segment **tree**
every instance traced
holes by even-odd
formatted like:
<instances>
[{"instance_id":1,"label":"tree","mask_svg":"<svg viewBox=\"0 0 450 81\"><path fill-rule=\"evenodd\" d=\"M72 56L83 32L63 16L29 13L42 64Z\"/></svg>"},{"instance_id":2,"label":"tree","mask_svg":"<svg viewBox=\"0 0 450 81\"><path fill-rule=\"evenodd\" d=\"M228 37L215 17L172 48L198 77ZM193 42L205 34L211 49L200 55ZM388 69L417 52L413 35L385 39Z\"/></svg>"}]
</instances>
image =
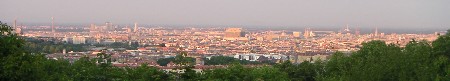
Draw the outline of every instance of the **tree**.
<instances>
[{"instance_id":1,"label":"tree","mask_svg":"<svg viewBox=\"0 0 450 81\"><path fill-rule=\"evenodd\" d=\"M288 76L289 75L284 72L283 72L276 68L268 66L259 67L251 68L247 68L236 62L225 68L219 68L211 70L206 70L204 74L204 75L206 78L206 80L213 81L260 81L264 80L273 81L287 81L289 80Z\"/></svg>"},{"instance_id":2,"label":"tree","mask_svg":"<svg viewBox=\"0 0 450 81\"><path fill-rule=\"evenodd\" d=\"M139 67L135 68L126 68L125 80L134 81L165 81L172 80L171 78L172 76L162 71L157 68L152 67L148 67L148 66L144 64Z\"/></svg>"},{"instance_id":3,"label":"tree","mask_svg":"<svg viewBox=\"0 0 450 81\"><path fill-rule=\"evenodd\" d=\"M363 47L358 51L353 53L349 56L343 54L338 52L332 55L330 59L326 62L324 68L325 72L317 72L320 74L315 78L318 80L372 80L395 81L399 80L416 81L443 80L447 80L444 75L440 75L438 74L443 73L439 66L444 61L437 61L433 59L440 59L433 56L433 50L434 48L425 41L411 41L405 48L401 48L395 45L391 44L386 44L382 41L371 41L366 43L363 43Z\"/></svg>"},{"instance_id":4,"label":"tree","mask_svg":"<svg viewBox=\"0 0 450 81\"><path fill-rule=\"evenodd\" d=\"M20 54L24 52L24 50L22 49L24 42L24 41L11 31L13 31L13 29L11 27L0 21L0 58L3 58L13 54Z\"/></svg>"},{"instance_id":5,"label":"tree","mask_svg":"<svg viewBox=\"0 0 450 81\"><path fill-rule=\"evenodd\" d=\"M315 81L315 77L317 76L317 68L321 68L316 66L318 65L314 65L314 64L307 61L308 62L303 62L297 65L292 64L290 61L286 61L280 64L276 64L274 67L278 69L282 72L287 73L288 77L291 81Z\"/></svg>"},{"instance_id":6,"label":"tree","mask_svg":"<svg viewBox=\"0 0 450 81\"><path fill-rule=\"evenodd\" d=\"M25 52L23 48L24 41L11 31L14 30L9 26L4 23L0 22L0 72L0 80L4 81L9 80L27 80L19 76L27 76L32 74L26 74L31 71L32 66L30 66L32 60L30 55L26 54L24 54ZM29 81L35 78L29 77ZM26 60L27 61L22 61L22 60Z\"/></svg>"},{"instance_id":7,"label":"tree","mask_svg":"<svg viewBox=\"0 0 450 81\"><path fill-rule=\"evenodd\" d=\"M434 66L438 66L439 68L439 72L437 78L440 79L446 80L450 80L450 46L450 29L448 29L446 35L443 35L439 36L439 38L432 42L433 50L433 57L435 61L433 62Z\"/></svg>"},{"instance_id":8,"label":"tree","mask_svg":"<svg viewBox=\"0 0 450 81\"><path fill-rule=\"evenodd\" d=\"M193 66L190 66L186 67L181 68L185 70L184 73L179 74L180 79L190 81L201 81L206 79L202 74L197 72L194 70L193 71Z\"/></svg>"},{"instance_id":9,"label":"tree","mask_svg":"<svg viewBox=\"0 0 450 81\"><path fill-rule=\"evenodd\" d=\"M267 67L262 67L252 68L252 69L250 76L256 77L251 80L253 80L262 81L260 80L269 81L289 81L290 79L287 73L281 71L277 68L271 67L269 67L265 66Z\"/></svg>"},{"instance_id":10,"label":"tree","mask_svg":"<svg viewBox=\"0 0 450 81\"><path fill-rule=\"evenodd\" d=\"M212 56L209 60L205 58L205 65L225 65L230 64L230 63L239 61L239 60L232 57L220 56Z\"/></svg>"},{"instance_id":11,"label":"tree","mask_svg":"<svg viewBox=\"0 0 450 81\"><path fill-rule=\"evenodd\" d=\"M185 57L187 56L187 52L181 52L181 53L175 56L176 57L165 58L161 58L157 60L157 63L162 66L166 66L168 63L172 62L178 65L193 65L194 62L195 64L195 59L191 57Z\"/></svg>"},{"instance_id":12,"label":"tree","mask_svg":"<svg viewBox=\"0 0 450 81\"><path fill-rule=\"evenodd\" d=\"M193 65L194 61L196 60L192 58L187 58L186 55L187 57L187 52L180 52L180 54L176 55L174 60L173 61L174 63L180 66L188 66Z\"/></svg>"},{"instance_id":13,"label":"tree","mask_svg":"<svg viewBox=\"0 0 450 81\"><path fill-rule=\"evenodd\" d=\"M447 31L447 34L445 35L439 36L439 38L435 40L432 44L435 52L436 54L435 56L443 55L447 57L447 58L450 57L450 35ZM449 31L450 31L449 29L448 32Z\"/></svg>"},{"instance_id":14,"label":"tree","mask_svg":"<svg viewBox=\"0 0 450 81\"><path fill-rule=\"evenodd\" d=\"M175 66L174 70L184 70L184 73L181 73L175 72L171 74L174 74L178 81L179 79L186 80L201 80L200 75L200 74L193 70L194 66L193 67L195 60L194 58L187 58L188 55L187 52L181 52L177 55L176 56L173 61L177 66Z\"/></svg>"},{"instance_id":15,"label":"tree","mask_svg":"<svg viewBox=\"0 0 450 81\"><path fill-rule=\"evenodd\" d=\"M166 65L174 60L173 56L172 58L161 58L157 60L157 63L161 66L166 66Z\"/></svg>"}]
</instances>

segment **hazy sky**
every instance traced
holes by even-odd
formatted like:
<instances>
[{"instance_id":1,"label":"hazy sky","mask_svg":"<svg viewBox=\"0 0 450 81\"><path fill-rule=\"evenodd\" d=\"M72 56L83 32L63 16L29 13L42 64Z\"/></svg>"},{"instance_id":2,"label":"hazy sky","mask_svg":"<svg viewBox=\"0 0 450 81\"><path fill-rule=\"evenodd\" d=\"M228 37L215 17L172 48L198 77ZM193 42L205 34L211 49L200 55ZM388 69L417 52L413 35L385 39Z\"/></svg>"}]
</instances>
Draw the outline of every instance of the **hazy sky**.
<instances>
[{"instance_id":1,"label":"hazy sky","mask_svg":"<svg viewBox=\"0 0 450 81\"><path fill-rule=\"evenodd\" d=\"M450 0L2 0L0 3L0 21L7 22L11 22L16 18L23 23L48 23L51 21L50 17L54 16L57 23L95 23L99 24L108 21L121 24L131 24L136 21L141 24L158 25L232 25L255 26L297 26L301 27L308 26L343 26L346 24L363 27L372 27L376 26L382 28L387 27L406 28L404 27L419 28L429 27L436 28L450 28Z\"/></svg>"}]
</instances>

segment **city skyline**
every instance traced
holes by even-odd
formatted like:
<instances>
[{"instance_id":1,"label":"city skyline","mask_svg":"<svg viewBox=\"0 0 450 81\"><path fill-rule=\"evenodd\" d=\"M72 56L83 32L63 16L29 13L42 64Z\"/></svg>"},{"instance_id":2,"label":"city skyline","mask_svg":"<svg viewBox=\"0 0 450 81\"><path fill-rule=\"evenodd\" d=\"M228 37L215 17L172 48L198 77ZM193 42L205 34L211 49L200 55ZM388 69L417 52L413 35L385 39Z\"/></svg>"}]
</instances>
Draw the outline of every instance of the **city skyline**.
<instances>
[{"instance_id":1,"label":"city skyline","mask_svg":"<svg viewBox=\"0 0 450 81\"><path fill-rule=\"evenodd\" d=\"M23 23L49 23L52 16L55 17L55 24L83 24L111 22L118 24L131 24L137 22L142 24L157 25L173 25L190 26L194 25L209 26L251 26L296 27L310 26L315 27L326 27L341 26L347 24L357 25L361 27L398 28L439 28L441 29L448 28L449 24L445 22L450 21L450 16L446 15L450 7L444 4L449 1L440 0L432 1L405 0L395 1L298 1L269 1L265 2L257 1L223 1L225 0L209 1L198 0L190 1L111 1L107 2L103 1L54 1L50 0L38 1L25 1L7 0L1 4L4 11L9 13L0 13L3 22L12 22L16 18Z\"/></svg>"}]
</instances>

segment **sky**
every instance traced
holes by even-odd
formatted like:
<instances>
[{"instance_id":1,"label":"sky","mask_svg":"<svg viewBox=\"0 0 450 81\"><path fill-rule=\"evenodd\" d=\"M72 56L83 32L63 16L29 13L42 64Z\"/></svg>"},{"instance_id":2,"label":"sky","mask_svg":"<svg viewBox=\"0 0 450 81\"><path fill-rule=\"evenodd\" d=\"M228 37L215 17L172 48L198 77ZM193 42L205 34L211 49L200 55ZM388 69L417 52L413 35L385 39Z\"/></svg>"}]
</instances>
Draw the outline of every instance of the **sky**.
<instances>
[{"instance_id":1,"label":"sky","mask_svg":"<svg viewBox=\"0 0 450 81\"><path fill-rule=\"evenodd\" d=\"M12 22L15 18L22 23L51 23L51 16L55 17L55 22L59 24L71 24L75 23L82 24L87 24L92 23L101 24L108 21L117 24L132 24L136 22L140 24L157 25L195 25L218 26L270 26L303 27L307 26L318 27L329 27L344 26L348 24L351 26L363 27L395 28L450 28L450 0L2 0L0 4L0 21L5 22Z\"/></svg>"}]
</instances>

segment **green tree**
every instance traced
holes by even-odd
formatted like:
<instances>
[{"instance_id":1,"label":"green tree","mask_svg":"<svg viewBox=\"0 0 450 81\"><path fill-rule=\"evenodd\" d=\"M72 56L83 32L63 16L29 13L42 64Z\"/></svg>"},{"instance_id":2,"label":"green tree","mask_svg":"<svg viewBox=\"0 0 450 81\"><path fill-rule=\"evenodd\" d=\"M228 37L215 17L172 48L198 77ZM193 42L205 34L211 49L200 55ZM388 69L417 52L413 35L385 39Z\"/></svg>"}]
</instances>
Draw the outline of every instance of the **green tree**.
<instances>
[{"instance_id":1,"label":"green tree","mask_svg":"<svg viewBox=\"0 0 450 81\"><path fill-rule=\"evenodd\" d=\"M319 74L315 79L322 80L372 80L395 81L419 81L442 80L446 80L443 75L436 75L443 72L439 69L439 65L442 65L442 61L437 61L434 59L440 59L433 56L433 50L434 48L425 41L416 41L412 40L404 49L392 44L387 45L382 41L372 41L365 43L363 43L363 47L358 51L353 53L349 56L338 52L332 55L330 59L326 62L324 68L325 72L318 72Z\"/></svg>"},{"instance_id":2,"label":"green tree","mask_svg":"<svg viewBox=\"0 0 450 81\"><path fill-rule=\"evenodd\" d=\"M167 74L166 73L162 71L157 68L151 67L146 66L148 65L141 65L140 67L134 68L126 68L126 74L125 76L126 80L133 81L166 81L173 80L171 75Z\"/></svg>"},{"instance_id":3,"label":"green tree","mask_svg":"<svg viewBox=\"0 0 450 81\"><path fill-rule=\"evenodd\" d=\"M31 62L30 61L32 57L30 55L26 54L23 48L24 41L12 32L10 31L14 30L9 26L4 23L0 22L0 72L0 80L4 81L13 80L27 80L20 76L27 76L31 74L26 74L31 71L32 66L30 66ZM20 61L22 60L28 60L26 61ZM30 77L32 79L28 79L30 80L34 79Z\"/></svg>"},{"instance_id":4,"label":"green tree","mask_svg":"<svg viewBox=\"0 0 450 81\"><path fill-rule=\"evenodd\" d=\"M433 49L433 53L434 63L433 61L434 66L440 67L439 68L438 75L435 77L438 79L446 80L450 80L450 45L450 29L448 29L446 35L443 35L439 36L439 38L432 42Z\"/></svg>"},{"instance_id":5,"label":"green tree","mask_svg":"<svg viewBox=\"0 0 450 81\"><path fill-rule=\"evenodd\" d=\"M315 81L315 77L317 76L317 70L320 70L316 68L320 68L320 67L314 64L307 61L296 65L292 64L290 61L286 61L280 64L276 64L274 67L278 68L281 72L287 73L288 76L291 81Z\"/></svg>"},{"instance_id":6,"label":"green tree","mask_svg":"<svg viewBox=\"0 0 450 81\"><path fill-rule=\"evenodd\" d=\"M180 52L180 54L176 55L175 59L173 61L174 63L180 66L186 66L193 65L194 61L194 59L192 58L186 58L187 54L187 52Z\"/></svg>"},{"instance_id":7,"label":"green tree","mask_svg":"<svg viewBox=\"0 0 450 81\"><path fill-rule=\"evenodd\" d=\"M166 66L166 65L174 60L173 56L172 58L161 58L157 60L157 63L161 66Z\"/></svg>"},{"instance_id":8,"label":"green tree","mask_svg":"<svg viewBox=\"0 0 450 81\"><path fill-rule=\"evenodd\" d=\"M205 71L204 75L206 78L206 80L213 81L261 81L265 80L272 81L287 81L289 80L288 75L287 73L283 72L276 68L268 66L258 67L251 68L247 68L243 66L236 62L225 68L219 68Z\"/></svg>"}]
</instances>

